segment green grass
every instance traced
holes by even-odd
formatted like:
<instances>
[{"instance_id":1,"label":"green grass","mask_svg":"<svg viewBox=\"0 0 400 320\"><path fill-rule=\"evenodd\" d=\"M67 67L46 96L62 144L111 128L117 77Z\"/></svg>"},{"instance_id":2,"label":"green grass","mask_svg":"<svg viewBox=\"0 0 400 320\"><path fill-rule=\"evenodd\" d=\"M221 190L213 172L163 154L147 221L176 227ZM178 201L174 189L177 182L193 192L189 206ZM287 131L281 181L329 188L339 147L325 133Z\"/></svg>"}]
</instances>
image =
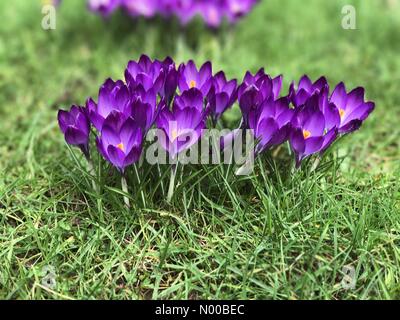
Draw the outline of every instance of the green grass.
<instances>
[{"instance_id":1,"label":"green grass","mask_svg":"<svg viewBox=\"0 0 400 320\"><path fill-rule=\"evenodd\" d=\"M214 33L195 22L182 32L177 23L141 20L133 22L119 14L106 23L86 11L84 1L67 0L59 9L57 31L42 31L39 1L15 0L11 6L4 1L0 3L0 220L0 297L8 299L81 299L85 298L124 299L394 299L400 298L400 201L399 100L400 41L397 37L400 26L400 3L391 7L388 1L369 1L265 0L233 30ZM119 181L111 168L98 159L100 193L93 190L79 152L70 153L57 127L56 110L77 103L83 103L87 96L94 95L106 77L120 78L128 59L137 59L142 52L159 59L171 54L178 62L193 58L199 63L211 59L216 70L223 69L232 77L241 78L247 69L254 71L263 65L271 75L285 75L285 87L306 72L314 78L325 74L332 85L342 80L350 87L365 86L369 99L376 101L377 109L359 131L337 143L316 171L302 170L291 174L288 156L284 148L259 159L254 175L237 178L225 167L186 167L178 173L178 183L172 205L166 203L155 170L145 166L141 170L142 185L137 183L134 176L128 177L133 210L124 209ZM341 25L341 7L353 2L358 12L357 30L342 30ZM55 266L58 286L52 291L41 285L42 269L47 265ZM341 286L342 268L347 265L355 266L357 282L354 289L346 290ZM237 120L238 109L237 105L227 116L228 123ZM161 168L166 175L161 183L168 185L168 168ZM147 202L143 206L141 192Z\"/></svg>"}]
</instances>

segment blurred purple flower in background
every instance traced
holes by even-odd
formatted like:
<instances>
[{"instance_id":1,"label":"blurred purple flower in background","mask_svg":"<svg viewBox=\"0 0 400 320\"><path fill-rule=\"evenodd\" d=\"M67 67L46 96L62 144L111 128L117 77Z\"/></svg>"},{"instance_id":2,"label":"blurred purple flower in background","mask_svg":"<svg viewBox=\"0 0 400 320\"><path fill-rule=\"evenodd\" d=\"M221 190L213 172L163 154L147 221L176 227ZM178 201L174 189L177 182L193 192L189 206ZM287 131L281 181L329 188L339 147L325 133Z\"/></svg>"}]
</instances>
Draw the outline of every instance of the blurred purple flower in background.
<instances>
[{"instance_id":1,"label":"blurred purple flower in background","mask_svg":"<svg viewBox=\"0 0 400 320\"><path fill-rule=\"evenodd\" d=\"M119 7L122 1L123 0L88 0L88 6L91 11L93 11L98 12L104 16L109 16L115 10Z\"/></svg>"},{"instance_id":2,"label":"blurred purple flower in background","mask_svg":"<svg viewBox=\"0 0 400 320\"><path fill-rule=\"evenodd\" d=\"M130 15L134 17L142 16L147 18L151 18L157 15L168 17L176 16L182 24L185 25L197 16L201 17L207 25L214 28L220 26L225 19L230 23L235 23L241 18L250 12L259 0L88 0L90 10L101 14L106 17L110 15L115 10L121 8Z\"/></svg>"}]
</instances>

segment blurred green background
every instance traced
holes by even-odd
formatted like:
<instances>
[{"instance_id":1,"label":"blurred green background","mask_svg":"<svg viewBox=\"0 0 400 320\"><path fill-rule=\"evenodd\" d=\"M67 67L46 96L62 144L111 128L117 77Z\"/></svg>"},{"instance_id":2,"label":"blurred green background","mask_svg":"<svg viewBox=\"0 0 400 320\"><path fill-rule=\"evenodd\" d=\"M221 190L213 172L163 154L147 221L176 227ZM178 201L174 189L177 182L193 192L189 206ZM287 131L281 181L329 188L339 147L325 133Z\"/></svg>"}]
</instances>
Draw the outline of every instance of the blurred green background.
<instances>
[{"instance_id":1,"label":"blurred green background","mask_svg":"<svg viewBox=\"0 0 400 320\"><path fill-rule=\"evenodd\" d=\"M45 260L44 246L35 230L48 221L45 214L55 214L59 192L61 165L71 168L72 163L56 122L56 113L59 108L67 108L72 104L83 104L88 96L96 96L99 87L106 78L122 78L128 60L136 59L143 53L160 60L169 55L179 63L193 58L198 64L211 59L215 71L222 69L231 77L241 79L247 70L255 71L262 67L272 75L284 74L285 91L291 82L306 73L315 79L325 74L332 86L343 80L349 88L365 86L368 100L376 101L376 110L359 131L347 137L335 148L339 156L347 156L340 167L342 175L338 183L357 193L375 195L382 204L389 203L393 221L374 220L375 234L379 246L385 247L389 242L390 249L377 259L377 268L367 281L375 290L364 289L357 293L346 293L344 297L369 297L388 298L399 297L398 275L400 230L399 225L400 129L400 3L396 0L331 0L262 0L252 13L233 28L225 26L219 31L209 30L198 20L183 29L177 22L158 19L133 21L122 14L116 14L106 21L88 11L84 0L65 0L57 10L57 30L45 31L41 28L42 14L40 0L0 1L0 210L1 214L0 267L4 274L0 291L3 297L44 297L34 289L39 276L28 267ZM71 258L65 251L70 238L53 238L71 227L59 224L43 238L50 244L52 253L68 264ZM49 292L50 297L119 297L117 293L98 292L98 287L89 289L81 283L73 293L64 288L58 296ZM273 297L296 298L303 296L298 291L307 280L299 278L285 284L287 288L281 295L252 293L247 297L256 298ZM344 30L341 26L343 5L354 5L357 15L356 30ZM239 294L240 289L230 288L225 296L212 290L204 292L197 288L200 297L220 297L224 298L245 297ZM305 297L336 298L335 293L321 290L316 293L310 289ZM237 106L226 115L228 120L236 120L240 112ZM80 272L91 274L96 271L89 265L81 265ZM99 253L97 258L106 263L112 263L112 259ZM379 266L391 272L374 274ZM371 217L383 207L378 204L371 212ZM67 196L62 199L74 203L76 198ZM64 191L73 187L64 181ZM357 234L341 235L357 238ZM175 297L189 297L182 293ZM147 296L136 292L137 297ZM365 229L362 237L369 235ZM313 267L307 264L303 270Z\"/></svg>"}]
</instances>

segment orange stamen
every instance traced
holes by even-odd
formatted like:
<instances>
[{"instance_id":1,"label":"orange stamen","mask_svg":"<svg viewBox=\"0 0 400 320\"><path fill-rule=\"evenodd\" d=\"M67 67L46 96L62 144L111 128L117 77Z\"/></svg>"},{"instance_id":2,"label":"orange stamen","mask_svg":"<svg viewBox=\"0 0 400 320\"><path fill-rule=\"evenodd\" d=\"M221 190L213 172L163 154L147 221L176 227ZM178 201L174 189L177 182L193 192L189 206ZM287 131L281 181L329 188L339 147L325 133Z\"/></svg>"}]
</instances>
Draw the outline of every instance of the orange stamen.
<instances>
[{"instance_id":1,"label":"orange stamen","mask_svg":"<svg viewBox=\"0 0 400 320\"><path fill-rule=\"evenodd\" d=\"M304 139L308 139L311 135L311 132L307 130L303 130L303 133Z\"/></svg>"},{"instance_id":2,"label":"orange stamen","mask_svg":"<svg viewBox=\"0 0 400 320\"><path fill-rule=\"evenodd\" d=\"M124 151L124 145L121 141L121 143L117 145L117 148L121 150L122 151Z\"/></svg>"}]
</instances>

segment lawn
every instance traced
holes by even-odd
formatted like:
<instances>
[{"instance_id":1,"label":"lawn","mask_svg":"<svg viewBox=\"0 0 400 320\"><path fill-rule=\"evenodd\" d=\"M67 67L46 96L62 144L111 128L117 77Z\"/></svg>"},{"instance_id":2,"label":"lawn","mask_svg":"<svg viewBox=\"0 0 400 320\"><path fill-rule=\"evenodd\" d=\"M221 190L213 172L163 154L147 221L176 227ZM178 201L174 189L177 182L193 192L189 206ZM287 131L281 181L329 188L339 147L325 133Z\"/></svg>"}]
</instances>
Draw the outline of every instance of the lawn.
<instances>
[{"instance_id":1,"label":"lawn","mask_svg":"<svg viewBox=\"0 0 400 320\"><path fill-rule=\"evenodd\" d=\"M262 0L252 13L233 28L224 28L218 32L210 31L197 21L182 29L177 22L132 20L118 13L107 22L87 11L83 0L67 0L58 10L56 31L44 31L41 27L42 14L39 1L14 0L12 6L4 0L0 4L0 298L9 299L400 299L400 54L400 2L373 0L368 1ZM109 165L95 157L99 191L93 190L81 154L67 148L56 121L57 109L83 103L88 96L96 96L99 87L107 77L121 78L128 60L138 58L141 53L161 59L169 55L179 62L193 58L198 64L211 59L215 71L224 69L228 75L241 80L246 70L256 71L260 66L273 75L283 74L286 91L291 81L306 73L314 79L324 74L332 86L343 80L349 87L364 86L369 100L375 101L376 109L360 130L335 144L316 170L302 169L292 173L286 149L282 148L259 158L254 172L250 176L236 177L224 166L188 166L180 173L172 204L166 202L160 187L168 184L168 170L163 168L164 179L158 180L148 167L140 168L141 184L132 176L129 181L133 207L129 210L124 207L119 183ZM357 11L357 30L344 30L341 25L344 4L353 4ZM43 271L48 265L55 269L56 285L50 288L42 283ZM342 284L345 268L354 268L354 285L350 288ZM239 109L236 104L223 120L233 125L239 118Z\"/></svg>"}]
</instances>

